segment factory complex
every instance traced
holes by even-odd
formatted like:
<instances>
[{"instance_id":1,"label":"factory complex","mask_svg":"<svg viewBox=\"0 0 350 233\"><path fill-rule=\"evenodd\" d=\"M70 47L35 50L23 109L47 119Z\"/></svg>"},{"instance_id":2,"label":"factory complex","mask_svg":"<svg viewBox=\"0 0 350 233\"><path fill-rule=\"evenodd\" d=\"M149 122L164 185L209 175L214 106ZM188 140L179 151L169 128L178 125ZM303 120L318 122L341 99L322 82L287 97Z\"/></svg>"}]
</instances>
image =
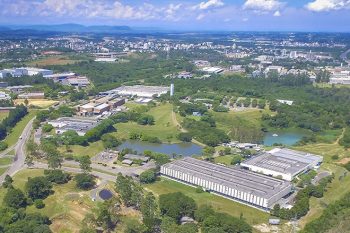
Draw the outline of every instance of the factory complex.
<instances>
[{"instance_id":1,"label":"factory complex","mask_svg":"<svg viewBox=\"0 0 350 233\"><path fill-rule=\"evenodd\" d=\"M294 189L291 181L298 175L306 172L312 169L317 169L324 159L320 156L303 152L282 148L276 148L270 151L262 153L241 163L240 166L229 166L220 165L188 157L168 163L162 166L160 172L164 176L191 185L202 187L208 191L212 192L245 204L265 210L271 209L276 204L289 195Z\"/></svg>"},{"instance_id":2,"label":"factory complex","mask_svg":"<svg viewBox=\"0 0 350 233\"><path fill-rule=\"evenodd\" d=\"M82 105L77 106L77 114L80 116L91 116L104 114L116 108L125 104L125 100L124 98L120 98L113 96L105 96L98 98L94 99L89 102Z\"/></svg>"},{"instance_id":3,"label":"factory complex","mask_svg":"<svg viewBox=\"0 0 350 233\"><path fill-rule=\"evenodd\" d=\"M56 134L62 134L70 130L77 132L79 136L83 136L87 133L86 132L95 127L99 124L97 120L88 119L84 119L71 117L62 117L55 120L48 121L48 124L51 124L55 129Z\"/></svg>"},{"instance_id":4,"label":"factory complex","mask_svg":"<svg viewBox=\"0 0 350 233\"><path fill-rule=\"evenodd\" d=\"M236 167L227 167L188 157L184 158L185 159L176 160L161 167L160 173L163 175L188 184L193 185L200 186L211 192L218 194L249 205L267 210L273 207L273 205L283 197L289 194L292 190L292 185L290 182L267 176Z\"/></svg>"},{"instance_id":5,"label":"factory complex","mask_svg":"<svg viewBox=\"0 0 350 233\"><path fill-rule=\"evenodd\" d=\"M165 94L169 92L170 91L169 87L157 86L156 86L155 86L133 85L135 86L123 86L104 92L99 93L102 95L112 95L129 96L133 96L149 98L158 97L163 94Z\"/></svg>"}]
</instances>

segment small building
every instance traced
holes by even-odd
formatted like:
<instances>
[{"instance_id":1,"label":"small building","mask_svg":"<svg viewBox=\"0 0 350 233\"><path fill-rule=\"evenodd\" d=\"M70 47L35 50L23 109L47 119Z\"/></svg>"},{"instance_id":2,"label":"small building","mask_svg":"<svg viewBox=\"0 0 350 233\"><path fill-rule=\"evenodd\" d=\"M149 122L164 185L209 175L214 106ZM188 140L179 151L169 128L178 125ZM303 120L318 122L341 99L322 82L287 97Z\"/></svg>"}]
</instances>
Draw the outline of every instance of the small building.
<instances>
[{"instance_id":1,"label":"small building","mask_svg":"<svg viewBox=\"0 0 350 233\"><path fill-rule=\"evenodd\" d=\"M183 216L180 220L181 225L183 225L189 223L193 223L196 221L192 218L187 216Z\"/></svg>"},{"instance_id":2,"label":"small building","mask_svg":"<svg viewBox=\"0 0 350 233\"><path fill-rule=\"evenodd\" d=\"M207 73L210 74L219 74L223 72L225 70L219 67L205 67L201 69L203 70L202 71Z\"/></svg>"},{"instance_id":3,"label":"small building","mask_svg":"<svg viewBox=\"0 0 350 233\"><path fill-rule=\"evenodd\" d=\"M280 219L272 218L269 219L269 224L272 225L279 225L280 223Z\"/></svg>"},{"instance_id":4,"label":"small building","mask_svg":"<svg viewBox=\"0 0 350 233\"><path fill-rule=\"evenodd\" d=\"M189 79L193 77L192 73L191 72L183 71L179 73L178 72L177 78L184 79Z\"/></svg>"},{"instance_id":5,"label":"small building","mask_svg":"<svg viewBox=\"0 0 350 233\"><path fill-rule=\"evenodd\" d=\"M0 100L10 100L11 99L10 95L4 92L0 92Z\"/></svg>"},{"instance_id":6,"label":"small building","mask_svg":"<svg viewBox=\"0 0 350 233\"><path fill-rule=\"evenodd\" d=\"M130 167L133 163L133 161L128 159L124 159L122 162L122 164L129 165Z\"/></svg>"},{"instance_id":7,"label":"small building","mask_svg":"<svg viewBox=\"0 0 350 233\"><path fill-rule=\"evenodd\" d=\"M277 99L278 102L284 104L291 105L289 106L293 105L294 101L290 100L287 100Z\"/></svg>"},{"instance_id":8,"label":"small building","mask_svg":"<svg viewBox=\"0 0 350 233\"><path fill-rule=\"evenodd\" d=\"M143 162L147 162L151 159L149 157L140 155L132 154L126 154L122 157L125 159L134 160L141 160Z\"/></svg>"}]
</instances>

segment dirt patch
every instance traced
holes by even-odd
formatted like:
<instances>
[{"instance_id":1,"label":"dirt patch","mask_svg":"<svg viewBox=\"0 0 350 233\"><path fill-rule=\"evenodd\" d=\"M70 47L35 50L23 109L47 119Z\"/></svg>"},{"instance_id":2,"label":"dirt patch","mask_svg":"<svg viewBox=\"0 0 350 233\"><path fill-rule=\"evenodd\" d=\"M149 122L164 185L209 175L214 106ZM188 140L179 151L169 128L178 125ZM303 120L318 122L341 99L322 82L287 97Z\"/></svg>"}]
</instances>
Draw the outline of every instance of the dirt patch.
<instances>
[{"instance_id":1,"label":"dirt patch","mask_svg":"<svg viewBox=\"0 0 350 233\"><path fill-rule=\"evenodd\" d=\"M350 158L344 158L337 162L337 164L339 164L344 165L348 163L349 161L350 163Z\"/></svg>"}]
</instances>

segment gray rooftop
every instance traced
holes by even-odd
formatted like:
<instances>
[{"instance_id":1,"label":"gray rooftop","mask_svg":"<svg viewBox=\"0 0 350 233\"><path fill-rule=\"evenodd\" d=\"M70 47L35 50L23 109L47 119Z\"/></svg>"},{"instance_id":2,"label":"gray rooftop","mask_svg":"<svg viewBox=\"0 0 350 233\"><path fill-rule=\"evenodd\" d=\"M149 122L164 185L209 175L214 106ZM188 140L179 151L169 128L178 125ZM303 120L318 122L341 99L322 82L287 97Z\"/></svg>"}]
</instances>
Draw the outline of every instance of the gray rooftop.
<instances>
[{"instance_id":1,"label":"gray rooftop","mask_svg":"<svg viewBox=\"0 0 350 233\"><path fill-rule=\"evenodd\" d=\"M163 165L166 168L172 169L210 181L219 184L238 190L245 192L268 199L272 198L276 194L282 191L291 186L290 182L278 179L260 174L236 167L227 167L196 159L188 157L180 160L174 161L170 163Z\"/></svg>"},{"instance_id":2,"label":"gray rooftop","mask_svg":"<svg viewBox=\"0 0 350 233\"><path fill-rule=\"evenodd\" d=\"M241 166L251 165L254 166L286 174L289 174L294 175L299 173L303 171L308 168L309 164L305 163L295 160L282 157L275 156L271 154L265 153L265 154L258 156L252 158L241 163Z\"/></svg>"},{"instance_id":3,"label":"gray rooftop","mask_svg":"<svg viewBox=\"0 0 350 233\"><path fill-rule=\"evenodd\" d=\"M290 159L296 160L300 162L316 165L319 163L321 163L323 161L323 157L321 156L305 152L293 150L285 148L275 148L268 152L268 153L273 155L276 156L285 158Z\"/></svg>"}]
</instances>

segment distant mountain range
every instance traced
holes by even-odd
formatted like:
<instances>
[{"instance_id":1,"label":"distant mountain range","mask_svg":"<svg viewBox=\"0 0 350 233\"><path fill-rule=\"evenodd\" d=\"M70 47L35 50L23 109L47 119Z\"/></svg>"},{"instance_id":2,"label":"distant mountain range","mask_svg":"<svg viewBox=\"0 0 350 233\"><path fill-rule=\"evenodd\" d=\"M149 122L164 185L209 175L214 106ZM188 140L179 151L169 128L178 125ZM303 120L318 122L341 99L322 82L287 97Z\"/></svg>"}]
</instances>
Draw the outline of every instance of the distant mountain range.
<instances>
[{"instance_id":1,"label":"distant mountain range","mask_svg":"<svg viewBox=\"0 0 350 233\"><path fill-rule=\"evenodd\" d=\"M40 31L61 32L75 32L79 33L86 32L107 32L111 33L115 32L130 31L131 29L130 27L126 26L109 26L105 25L87 26L82 25L78 24L58 24L56 25L8 25L0 26L0 31L19 30L31 30Z\"/></svg>"}]
</instances>

